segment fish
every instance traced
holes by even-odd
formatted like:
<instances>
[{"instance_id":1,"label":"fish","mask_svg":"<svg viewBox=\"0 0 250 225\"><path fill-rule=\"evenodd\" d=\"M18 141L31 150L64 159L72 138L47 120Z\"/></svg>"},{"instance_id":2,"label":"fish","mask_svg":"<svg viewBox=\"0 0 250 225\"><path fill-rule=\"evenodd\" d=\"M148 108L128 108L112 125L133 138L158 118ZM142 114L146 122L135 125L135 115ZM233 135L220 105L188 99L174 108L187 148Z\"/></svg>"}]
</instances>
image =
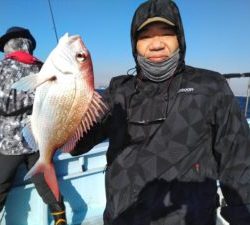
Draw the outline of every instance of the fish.
<instances>
[{"instance_id":1,"label":"fish","mask_svg":"<svg viewBox=\"0 0 250 225\"><path fill-rule=\"evenodd\" d=\"M48 56L39 73L30 75L22 78L12 85L12 88L22 91L35 91L32 113L27 124L23 129L23 135L28 144L34 149L38 149L40 154L39 158L35 165L29 170L24 179L26 180L38 173L43 173L46 182L57 200L59 200L59 188L53 161L53 157L55 153L59 149L64 152L71 152L74 148L78 140L83 137L98 120L105 114L107 107L102 98L94 88L94 79L93 66L90 53L84 44L80 35L70 35L66 32L60 39L57 45Z\"/></svg>"}]
</instances>

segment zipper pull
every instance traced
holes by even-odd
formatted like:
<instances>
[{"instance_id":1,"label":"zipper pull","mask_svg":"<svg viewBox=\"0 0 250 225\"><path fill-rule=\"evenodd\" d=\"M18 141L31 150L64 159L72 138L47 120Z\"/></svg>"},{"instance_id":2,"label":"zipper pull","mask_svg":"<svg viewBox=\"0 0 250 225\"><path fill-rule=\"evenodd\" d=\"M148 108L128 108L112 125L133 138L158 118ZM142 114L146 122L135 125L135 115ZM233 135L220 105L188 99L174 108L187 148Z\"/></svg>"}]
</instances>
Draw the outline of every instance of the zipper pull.
<instances>
[{"instance_id":1,"label":"zipper pull","mask_svg":"<svg viewBox=\"0 0 250 225\"><path fill-rule=\"evenodd\" d=\"M200 171L200 164L199 163L195 163L193 166L197 173L201 172Z\"/></svg>"}]
</instances>

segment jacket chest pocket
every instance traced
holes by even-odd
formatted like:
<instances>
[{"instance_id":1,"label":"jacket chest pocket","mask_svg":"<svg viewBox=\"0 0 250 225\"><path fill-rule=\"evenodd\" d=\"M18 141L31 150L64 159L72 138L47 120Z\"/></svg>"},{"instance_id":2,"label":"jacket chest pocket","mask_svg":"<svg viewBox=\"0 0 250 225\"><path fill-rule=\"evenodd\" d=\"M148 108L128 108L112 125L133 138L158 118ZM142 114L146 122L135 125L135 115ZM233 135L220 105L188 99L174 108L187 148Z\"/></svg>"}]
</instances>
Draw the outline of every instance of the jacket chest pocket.
<instances>
[{"instance_id":1,"label":"jacket chest pocket","mask_svg":"<svg viewBox=\"0 0 250 225\"><path fill-rule=\"evenodd\" d=\"M167 113L167 103L163 98L162 96L155 96L152 98L145 98L139 99L134 97L130 103L128 109L127 115L128 129L131 140L135 141L135 142L144 140L151 136L151 135L154 131L159 125L160 124L165 121Z\"/></svg>"},{"instance_id":2,"label":"jacket chest pocket","mask_svg":"<svg viewBox=\"0 0 250 225\"><path fill-rule=\"evenodd\" d=\"M167 102L164 98L163 96L157 95L159 96L150 97L152 98L138 96L134 96L129 103L127 115L127 119L129 123L131 123L139 125L146 125L163 121L166 119L167 109Z\"/></svg>"}]
</instances>

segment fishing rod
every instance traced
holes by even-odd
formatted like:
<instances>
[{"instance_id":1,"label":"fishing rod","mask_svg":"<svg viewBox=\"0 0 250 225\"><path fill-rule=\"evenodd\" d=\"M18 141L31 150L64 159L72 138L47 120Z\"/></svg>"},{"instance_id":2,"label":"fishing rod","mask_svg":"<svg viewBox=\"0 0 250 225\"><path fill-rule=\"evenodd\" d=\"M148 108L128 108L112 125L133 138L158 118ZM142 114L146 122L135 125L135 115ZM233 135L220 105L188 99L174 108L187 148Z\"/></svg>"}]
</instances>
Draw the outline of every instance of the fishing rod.
<instances>
[{"instance_id":1,"label":"fishing rod","mask_svg":"<svg viewBox=\"0 0 250 225\"><path fill-rule=\"evenodd\" d=\"M55 35L57 43L58 43L58 36L55 23L54 17L51 5L50 0L48 0L50 11L51 16L54 30Z\"/></svg>"},{"instance_id":2,"label":"fishing rod","mask_svg":"<svg viewBox=\"0 0 250 225\"><path fill-rule=\"evenodd\" d=\"M246 72L248 73L233 73L223 74L223 75L226 79L235 78L239 78L250 77L250 72Z\"/></svg>"},{"instance_id":3,"label":"fishing rod","mask_svg":"<svg viewBox=\"0 0 250 225\"><path fill-rule=\"evenodd\" d=\"M244 114L247 118L248 107L249 103L250 90L250 72L246 72L248 73L233 73L223 74L223 75L226 79L235 78L247 78L248 76L249 80L248 78L247 92L246 97L246 102L245 107Z\"/></svg>"},{"instance_id":4,"label":"fishing rod","mask_svg":"<svg viewBox=\"0 0 250 225\"><path fill-rule=\"evenodd\" d=\"M247 118L247 114L249 102L249 98L250 92L249 94L250 88L250 77L248 80L247 94L246 99L245 109L245 113L244 113Z\"/></svg>"}]
</instances>

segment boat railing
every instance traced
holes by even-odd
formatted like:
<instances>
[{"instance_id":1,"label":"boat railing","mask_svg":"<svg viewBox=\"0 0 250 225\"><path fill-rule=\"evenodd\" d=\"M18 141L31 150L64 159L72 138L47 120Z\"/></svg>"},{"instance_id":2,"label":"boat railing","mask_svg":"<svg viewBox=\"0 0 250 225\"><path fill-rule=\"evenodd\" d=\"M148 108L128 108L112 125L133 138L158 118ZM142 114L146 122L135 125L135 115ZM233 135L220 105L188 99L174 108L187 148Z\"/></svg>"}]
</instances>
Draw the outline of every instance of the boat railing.
<instances>
[{"instance_id":1,"label":"boat railing","mask_svg":"<svg viewBox=\"0 0 250 225\"><path fill-rule=\"evenodd\" d=\"M109 143L106 141L96 146L88 153L78 156L73 157L67 153L63 153L55 155L54 160L60 189L64 197L68 222L69 225L78 224L95 225L102 224L102 214L106 203L104 183L104 172L106 165L106 151ZM24 182L23 178L27 171L23 164L16 175L14 186L9 193L5 208L0 216L0 225L48 225L53 224L52 218L49 213L48 207L42 200L38 194L33 184L29 182Z\"/></svg>"},{"instance_id":2,"label":"boat railing","mask_svg":"<svg viewBox=\"0 0 250 225\"><path fill-rule=\"evenodd\" d=\"M247 119L249 116L249 105L250 89L250 72L245 72L247 73L231 73L223 74L223 75L226 79L237 78L248 78L248 83L247 87L246 96L245 105L243 111L244 109L244 114Z\"/></svg>"}]
</instances>

